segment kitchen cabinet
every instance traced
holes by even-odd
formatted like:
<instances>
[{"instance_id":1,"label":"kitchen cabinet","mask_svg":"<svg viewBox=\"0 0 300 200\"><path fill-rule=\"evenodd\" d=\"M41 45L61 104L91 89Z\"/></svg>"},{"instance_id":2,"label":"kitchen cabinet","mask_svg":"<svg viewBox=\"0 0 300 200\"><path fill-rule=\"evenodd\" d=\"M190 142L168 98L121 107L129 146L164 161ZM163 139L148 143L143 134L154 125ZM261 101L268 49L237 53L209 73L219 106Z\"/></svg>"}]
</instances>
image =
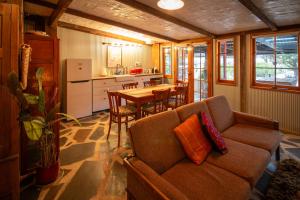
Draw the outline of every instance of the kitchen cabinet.
<instances>
[{"instance_id":1,"label":"kitchen cabinet","mask_svg":"<svg viewBox=\"0 0 300 200\"><path fill-rule=\"evenodd\" d=\"M119 79L114 77L108 77L110 78L104 77L98 78L94 78L93 83L93 112L97 112L97 111L109 109L109 101L107 95L107 91L114 91L121 90L122 88L122 84L134 82L138 82L138 88L140 88L144 87L144 82L146 81L150 81L151 78L162 78L162 74L158 74L152 75L154 74L150 75L138 75L134 76L130 79L122 79L125 81L117 81L121 79ZM126 103L122 100L122 104Z\"/></svg>"}]
</instances>

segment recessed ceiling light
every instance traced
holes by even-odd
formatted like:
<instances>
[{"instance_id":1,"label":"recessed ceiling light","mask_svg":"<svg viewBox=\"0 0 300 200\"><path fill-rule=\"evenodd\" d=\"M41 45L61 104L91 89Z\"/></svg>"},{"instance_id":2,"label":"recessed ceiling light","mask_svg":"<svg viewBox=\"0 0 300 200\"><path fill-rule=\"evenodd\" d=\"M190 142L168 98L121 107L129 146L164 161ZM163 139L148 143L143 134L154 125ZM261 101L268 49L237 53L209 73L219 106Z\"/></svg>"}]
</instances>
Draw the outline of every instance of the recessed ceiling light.
<instances>
[{"instance_id":1,"label":"recessed ceiling light","mask_svg":"<svg viewBox=\"0 0 300 200\"><path fill-rule=\"evenodd\" d=\"M157 3L158 6L163 9L170 10L174 10L182 8L184 6L184 2L181 0L159 0Z\"/></svg>"}]
</instances>

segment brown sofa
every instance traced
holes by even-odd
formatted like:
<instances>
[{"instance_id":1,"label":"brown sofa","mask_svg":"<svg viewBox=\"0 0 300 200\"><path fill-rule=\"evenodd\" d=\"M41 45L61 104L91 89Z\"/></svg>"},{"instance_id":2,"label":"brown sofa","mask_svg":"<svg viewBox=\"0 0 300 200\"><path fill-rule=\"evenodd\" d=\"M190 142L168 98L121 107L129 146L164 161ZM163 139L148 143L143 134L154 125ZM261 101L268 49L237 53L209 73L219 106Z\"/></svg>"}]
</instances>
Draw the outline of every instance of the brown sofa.
<instances>
[{"instance_id":1,"label":"brown sofa","mask_svg":"<svg viewBox=\"0 0 300 200\"><path fill-rule=\"evenodd\" d=\"M161 113L139 120L130 127L130 135L134 152L134 156L125 160L127 171L127 189L128 199L147 200L171 199L178 200L190 199L213 200L231 200L248 199L251 191L254 186L263 173L270 160L273 153L277 152L277 159L279 159L279 146L281 139L281 134L278 128L278 122L259 117L232 111L225 97L223 96L217 96L208 99L205 101L186 105L174 110ZM229 152L223 156L215 152L210 153L205 162L200 165L196 165L187 158L183 149L176 137L173 130L182 122L190 116L203 111L207 113L223 136Z\"/></svg>"}]
</instances>

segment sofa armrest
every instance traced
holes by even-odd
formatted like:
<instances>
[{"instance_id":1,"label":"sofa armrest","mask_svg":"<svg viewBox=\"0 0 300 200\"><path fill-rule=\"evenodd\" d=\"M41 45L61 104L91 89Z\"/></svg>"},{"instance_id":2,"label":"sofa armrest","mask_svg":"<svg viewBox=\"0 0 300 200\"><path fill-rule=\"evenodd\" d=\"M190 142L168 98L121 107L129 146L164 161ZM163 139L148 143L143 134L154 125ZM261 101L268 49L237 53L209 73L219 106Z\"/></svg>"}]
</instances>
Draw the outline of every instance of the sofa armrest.
<instances>
[{"instance_id":1,"label":"sofa armrest","mask_svg":"<svg viewBox=\"0 0 300 200\"><path fill-rule=\"evenodd\" d=\"M272 120L265 118L249 114L245 113L239 112L234 111L234 116L236 124L237 123L248 124L262 127L267 128L273 129L275 130L279 130L279 125L278 121Z\"/></svg>"},{"instance_id":2,"label":"sofa armrest","mask_svg":"<svg viewBox=\"0 0 300 200\"><path fill-rule=\"evenodd\" d=\"M134 158L129 159L124 160L127 170L127 192L137 200L141 199L166 200L172 199L173 200L187 200L188 198L175 187L170 183L163 178L156 172L141 160Z\"/></svg>"}]
</instances>

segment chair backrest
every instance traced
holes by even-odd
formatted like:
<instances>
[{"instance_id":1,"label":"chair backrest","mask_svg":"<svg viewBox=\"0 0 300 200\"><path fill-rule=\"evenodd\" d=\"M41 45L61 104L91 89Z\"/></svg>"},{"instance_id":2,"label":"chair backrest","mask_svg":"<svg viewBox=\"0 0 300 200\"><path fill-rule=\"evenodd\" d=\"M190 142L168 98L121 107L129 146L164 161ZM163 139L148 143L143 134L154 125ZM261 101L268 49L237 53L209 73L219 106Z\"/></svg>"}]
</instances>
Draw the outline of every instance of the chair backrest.
<instances>
[{"instance_id":1,"label":"chair backrest","mask_svg":"<svg viewBox=\"0 0 300 200\"><path fill-rule=\"evenodd\" d=\"M176 107L187 104L187 99L188 101L187 97L188 93L187 95L188 87L186 86L176 86L175 88L176 92L176 96L175 94L176 97L175 102L176 100L175 105Z\"/></svg>"},{"instance_id":2,"label":"chair backrest","mask_svg":"<svg viewBox=\"0 0 300 200\"><path fill-rule=\"evenodd\" d=\"M189 83L184 81L176 80L175 85L178 86L184 87L188 87Z\"/></svg>"},{"instance_id":3,"label":"chair backrest","mask_svg":"<svg viewBox=\"0 0 300 200\"><path fill-rule=\"evenodd\" d=\"M130 83L122 84L123 89L132 89L137 88L138 84L138 82L132 82L134 83Z\"/></svg>"},{"instance_id":4,"label":"chair backrest","mask_svg":"<svg viewBox=\"0 0 300 200\"><path fill-rule=\"evenodd\" d=\"M118 115L119 112L120 98L117 92L113 92L107 91L109 102L110 110L110 114L113 115Z\"/></svg>"},{"instance_id":5,"label":"chair backrest","mask_svg":"<svg viewBox=\"0 0 300 200\"><path fill-rule=\"evenodd\" d=\"M157 85L157 82L153 80L149 80L151 81L145 81L144 83L144 87L148 87Z\"/></svg>"},{"instance_id":6,"label":"chair backrest","mask_svg":"<svg viewBox=\"0 0 300 200\"><path fill-rule=\"evenodd\" d=\"M168 108L168 103L170 95L170 87L169 89L159 90L153 90L152 93L154 96L154 102L153 100L154 106L154 112L156 113L166 111Z\"/></svg>"}]
</instances>

